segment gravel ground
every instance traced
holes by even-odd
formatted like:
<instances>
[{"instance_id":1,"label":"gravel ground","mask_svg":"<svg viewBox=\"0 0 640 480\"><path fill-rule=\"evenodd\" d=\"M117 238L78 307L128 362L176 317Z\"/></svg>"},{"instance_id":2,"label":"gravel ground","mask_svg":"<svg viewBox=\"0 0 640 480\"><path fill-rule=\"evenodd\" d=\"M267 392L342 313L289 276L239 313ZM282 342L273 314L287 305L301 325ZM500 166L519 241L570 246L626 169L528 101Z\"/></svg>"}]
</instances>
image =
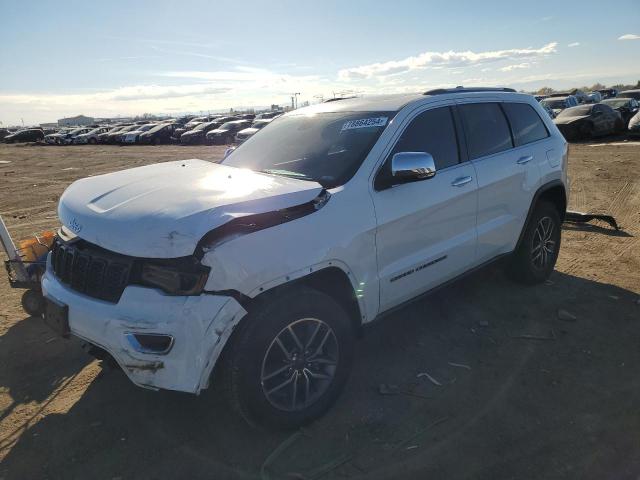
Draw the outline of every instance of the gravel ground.
<instances>
[{"instance_id":1,"label":"gravel ground","mask_svg":"<svg viewBox=\"0 0 640 480\"><path fill-rule=\"evenodd\" d=\"M498 479L637 479L640 474L640 378L635 369L640 363L640 243L640 149L637 141L573 144L570 149L571 209L614 214L623 229L618 233L598 221L589 226L565 225L558 267L547 284L528 288L507 281L499 264L488 267L374 324L359 343L353 374L337 405L324 417L299 433L277 433L253 429L229 411L215 386L199 397L171 392L151 392L133 386L120 371L104 368L81 351L77 341L57 339L39 318L29 318L20 307L20 291L12 289L0 278L0 479L75 478L397 478ZM0 212L16 239L56 226L56 203L64 188L75 179L154 162L189 158L217 159L225 147L144 147L90 146L60 147L0 145ZM566 310L575 320L562 320L558 310ZM427 372L440 386L417 374Z\"/></svg>"}]
</instances>

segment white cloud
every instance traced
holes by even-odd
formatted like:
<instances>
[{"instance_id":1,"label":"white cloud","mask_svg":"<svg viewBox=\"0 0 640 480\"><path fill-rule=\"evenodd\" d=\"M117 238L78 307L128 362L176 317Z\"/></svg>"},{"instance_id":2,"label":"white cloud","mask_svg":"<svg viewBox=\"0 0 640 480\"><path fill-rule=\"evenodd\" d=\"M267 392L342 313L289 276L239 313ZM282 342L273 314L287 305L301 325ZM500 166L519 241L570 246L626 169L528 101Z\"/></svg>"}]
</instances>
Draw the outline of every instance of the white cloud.
<instances>
[{"instance_id":1,"label":"white cloud","mask_svg":"<svg viewBox=\"0 0 640 480\"><path fill-rule=\"evenodd\" d=\"M625 34L619 37L618 36L618 40L638 40L640 39L640 35L634 34Z\"/></svg>"},{"instance_id":2,"label":"white cloud","mask_svg":"<svg viewBox=\"0 0 640 480\"><path fill-rule=\"evenodd\" d=\"M499 69L500 71L505 72L509 72L515 70L523 69L527 69L531 67L531 65L532 64L524 62L526 63L515 64L506 66Z\"/></svg>"},{"instance_id":3,"label":"white cloud","mask_svg":"<svg viewBox=\"0 0 640 480\"><path fill-rule=\"evenodd\" d=\"M460 67L498 61L516 60L540 57L556 53L557 42L551 42L538 49L529 48L523 49L513 49L479 52L468 51L458 52L453 51L443 52L425 52L415 56L408 57L404 59L371 64L339 70L338 75L341 80L353 80L398 74L414 70L437 66Z\"/></svg>"},{"instance_id":4,"label":"white cloud","mask_svg":"<svg viewBox=\"0 0 640 480\"><path fill-rule=\"evenodd\" d=\"M575 47L580 46L580 42L571 42L573 43L569 43L567 46L571 48Z\"/></svg>"}]
</instances>

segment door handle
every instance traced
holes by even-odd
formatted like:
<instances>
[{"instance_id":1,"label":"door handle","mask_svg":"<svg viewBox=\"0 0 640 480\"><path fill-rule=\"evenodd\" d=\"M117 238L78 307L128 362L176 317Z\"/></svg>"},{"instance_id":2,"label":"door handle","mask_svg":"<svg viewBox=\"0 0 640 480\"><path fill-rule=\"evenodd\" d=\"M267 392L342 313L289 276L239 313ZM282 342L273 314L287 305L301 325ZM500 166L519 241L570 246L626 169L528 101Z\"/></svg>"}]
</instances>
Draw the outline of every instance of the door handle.
<instances>
[{"instance_id":1,"label":"door handle","mask_svg":"<svg viewBox=\"0 0 640 480\"><path fill-rule=\"evenodd\" d=\"M451 184L452 186L459 187L464 185L472 181L472 177L470 176L466 176L464 177L460 177L454 180Z\"/></svg>"},{"instance_id":2,"label":"door handle","mask_svg":"<svg viewBox=\"0 0 640 480\"><path fill-rule=\"evenodd\" d=\"M533 155L526 155L528 156L523 156L518 159L517 162L517 163L522 165L527 163L533 160Z\"/></svg>"}]
</instances>

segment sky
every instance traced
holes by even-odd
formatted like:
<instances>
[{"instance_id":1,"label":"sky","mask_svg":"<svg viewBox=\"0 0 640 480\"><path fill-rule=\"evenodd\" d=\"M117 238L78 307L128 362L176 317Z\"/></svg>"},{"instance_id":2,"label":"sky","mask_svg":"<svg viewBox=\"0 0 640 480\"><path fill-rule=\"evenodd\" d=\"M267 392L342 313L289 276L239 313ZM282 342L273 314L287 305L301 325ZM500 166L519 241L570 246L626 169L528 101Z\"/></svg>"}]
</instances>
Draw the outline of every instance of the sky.
<instances>
[{"instance_id":1,"label":"sky","mask_svg":"<svg viewBox=\"0 0 640 480\"><path fill-rule=\"evenodd\" d=\"M154 113L174 115L234 108L290 104L291 95L299 92L298 101L314 103L344 92L362 95L423 91L436 87L469 86L509 86L530 91L546 85L559 89L596 83L634 83L640 79L640 0L618 0L612 8L599 1L456 1L404 0L382 1L288 1L138 0L74 1L0 0L0 120L3 126L47 122L78 114L100 117Z\"/></svg>"}]
</instances>

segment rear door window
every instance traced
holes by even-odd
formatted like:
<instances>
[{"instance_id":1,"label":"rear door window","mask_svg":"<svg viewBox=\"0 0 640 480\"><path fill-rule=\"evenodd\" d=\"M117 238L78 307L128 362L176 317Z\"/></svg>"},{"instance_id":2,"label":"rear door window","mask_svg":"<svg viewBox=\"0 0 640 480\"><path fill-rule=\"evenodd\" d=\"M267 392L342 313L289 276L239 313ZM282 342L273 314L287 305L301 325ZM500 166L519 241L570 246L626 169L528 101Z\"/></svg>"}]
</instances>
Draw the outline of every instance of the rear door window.
<instances>
[{"instance_id":1,"label":"rear door window","mask_svg":"<svg viewBox=\"0 0 640 480\"><path fill-rule=\"evenodd\" d=\"M540 140L549 136L549 134L543 122L533 107L525 103L503 103L503 107L506 113L512 129L515 145L519 146Z\"/></svg>"},{"instance_id":2,"label":"rear door window","mask_svg":"<svg viewBox=\"0 0 640 480\"><path fill-rule=\"evenodd\" d=\"M465 131L468 151L470 159L475 159L481 157L490 155L501 152L513 147L510 129L502 110L497 103L478 103L474 104L463 104L458 106L463 120Z\"/></svg>"}]
</instances>

